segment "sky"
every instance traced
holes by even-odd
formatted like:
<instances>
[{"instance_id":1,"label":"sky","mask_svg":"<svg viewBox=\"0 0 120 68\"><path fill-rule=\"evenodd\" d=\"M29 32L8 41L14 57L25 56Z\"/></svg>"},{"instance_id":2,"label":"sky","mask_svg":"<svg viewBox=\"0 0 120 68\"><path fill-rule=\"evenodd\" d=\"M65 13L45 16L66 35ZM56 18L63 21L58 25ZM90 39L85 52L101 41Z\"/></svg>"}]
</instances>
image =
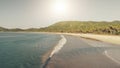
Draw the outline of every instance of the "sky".
<instances>
[{"instance_id":1,"label":"sky","mask_svg":"<svg viewBox=\"0 0 120 68\"><path fill-rule=\"evenodd\" d=\"M0 25L1 27L12 28L37 28L46 27L60 21L109 21L120 20L120 0L0 0Z\"/></svg>"}]
</instances>

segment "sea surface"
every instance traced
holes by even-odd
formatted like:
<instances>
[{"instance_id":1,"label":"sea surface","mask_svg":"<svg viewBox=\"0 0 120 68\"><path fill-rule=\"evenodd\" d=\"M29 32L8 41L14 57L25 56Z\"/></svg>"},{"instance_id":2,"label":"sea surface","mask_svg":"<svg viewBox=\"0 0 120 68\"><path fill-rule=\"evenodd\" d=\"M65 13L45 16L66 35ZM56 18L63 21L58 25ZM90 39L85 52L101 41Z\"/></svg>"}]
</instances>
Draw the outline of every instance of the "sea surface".
<instances>
[{"instance_id":1,"label":"sea surface","mask_svg":"<svg viewBox=\"0 0 120 68\"><path fill-rule=\"evenodd\" d=\"M41 68L43 64L42 61L43 56L56 46L59 40L61 39L59 35L48 34L40 33L16 33L4 32L0 32L0 68Z\"/></svg>"}]
</instances>

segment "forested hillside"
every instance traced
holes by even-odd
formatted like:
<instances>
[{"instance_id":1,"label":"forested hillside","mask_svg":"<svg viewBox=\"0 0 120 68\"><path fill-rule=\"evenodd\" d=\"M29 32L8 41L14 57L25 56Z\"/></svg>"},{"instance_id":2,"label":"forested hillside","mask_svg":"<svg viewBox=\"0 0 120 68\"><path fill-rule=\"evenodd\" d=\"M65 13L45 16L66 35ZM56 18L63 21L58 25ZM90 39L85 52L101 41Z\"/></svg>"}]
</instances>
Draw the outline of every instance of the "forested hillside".
<instances>
[{"instance_id":1,"label":"forested hillside","mask_svg":"<svg viewBox=\"0 0 120 68\"><path fill-rule=\"evenodd\" d=\"M100 22L88 21L84 22L86 21L62 21L64 22L59 22L48 27L41 30L41 31L44 30L42 31L56 32L62 32L77 33L91 33L106 34L113 34L117 35L120 34L120 21L106 22L102 21L104 22Z\"/></svg>"},{"instance_id":2,"label":"forested hillside","mask_svg":"<svg viewBox=\"0 0 120 68\"><path fill-rule=\"evenodd\" d=\"M10 32L8 31L16 32L21 31L25 31L25 30L18 28L10 29L2 27L0 27L0 31L5 32Z\"/></svg>"},{"instance_id":3,"label":"forested hillside","mask_svg":"<svg viewBox=\"0 0 120 68\"><path fill-rule=\"evenodd\" d=\"M33 32L60 32L75 33L90 33L103 34L107 34L120 35L120 21L107 22L103 21L102 22L88 21L61 21L63 22L59 22L47 27L43 28L35 28L23 29L25 30L17 28L13 29L9 29L0 27L0 31L12 31L16 32L20 31Z\"/></svg>"},{"instance_id":4,"label":"forested hillside","mask_svg":"<svg viewBox=\"0 0 120 68\"><path fill-rule=\"evenodd\" d=\"M8 29L1 27L0 26L0 31L7 31Z\"/></svg>"}]
</instances>

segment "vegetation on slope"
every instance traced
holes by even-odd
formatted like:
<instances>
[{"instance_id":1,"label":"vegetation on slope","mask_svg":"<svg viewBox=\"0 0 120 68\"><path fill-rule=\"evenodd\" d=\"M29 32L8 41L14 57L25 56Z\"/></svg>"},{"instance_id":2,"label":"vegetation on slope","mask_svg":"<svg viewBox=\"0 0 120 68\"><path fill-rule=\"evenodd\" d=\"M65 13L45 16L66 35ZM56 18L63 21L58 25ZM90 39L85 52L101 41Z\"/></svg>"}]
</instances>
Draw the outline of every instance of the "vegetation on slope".
<instances>
[{"instance_id":1,"label":"vegetation on slope","mask_svg":"<svg viewBox=\"0 0 120 68\"><path fill-rule=\"evenodd\" d=\"M5 32L9 32L10 31L15 32L22 31L26 31L24 30L19 28L9 29L1 27L0 26L0 31Z\"/></svg>"},{"instance_id":2,"label":"vegetation on slope","mask_svg":"<svg viewBox=\"0 0 120 68\"><path fill-rule=\"evenodd\" d=\"M52 25L45 28L32 28L24 30L22 29L17 28L15 29L8 29L0 27L0 31L12 31L16 32L21 31L36 32L60 32L75 33L92 33L103 34L107 34L120 35L120 21L107 22L103 21L101 22L87 21L61 21L63 22L59 22L57 23Z\"/></svg>"},{"instance_id":3,"label":"vegetation on slope","mask_svg":"<svg viewBox=\"0 0 120 68\"><path fill-rule=\"evenodd\" d=\"M83 21L79 22L81 21L62 21L64 22L59 22L48 27L43 29L43 31L56 32L61 32L76 33L91 33L106 34L113 34L118 35L119 34L120 36L120 21L106 22L100 22L88 21L84 22L86 21L81 22Z\"/></svg>"},{"instance_id":4,"label":"vegetation on slope","mask_svg":"<svg viewBox=\"0 0 120 68\"><path fill-rule=\"evenodd\" d=\"M7 31L8 29L1 27L0 26L0 31Z\"/></svg>"}]
</instances>

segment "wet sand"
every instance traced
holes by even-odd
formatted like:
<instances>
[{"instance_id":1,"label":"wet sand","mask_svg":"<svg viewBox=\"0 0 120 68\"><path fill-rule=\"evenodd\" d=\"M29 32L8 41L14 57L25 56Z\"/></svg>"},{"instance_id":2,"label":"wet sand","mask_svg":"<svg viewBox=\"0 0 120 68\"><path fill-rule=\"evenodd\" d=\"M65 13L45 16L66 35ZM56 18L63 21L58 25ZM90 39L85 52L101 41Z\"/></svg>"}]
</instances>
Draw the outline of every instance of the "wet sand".
<instances>
[{"instance_id":1,"label":"wet sand","mask_svg":"<svg viewBox=\"0 0 120 68\"><path fill-rule=\"evenodd\" d=\"M111 50L111 51L115 49L115 47L118 48L117 45L110 44L98 41L89 40L78 37L72 36L67 36L66 34L65 38L67 39L67 42L64 46L58 53L53 56L47 66L47 68L120 68L120 64L117 63L112 60L105 55L104 54L105 51L107 50ZM98 44L99 46L96 45Z\"/></svg>"}]
</instances>

